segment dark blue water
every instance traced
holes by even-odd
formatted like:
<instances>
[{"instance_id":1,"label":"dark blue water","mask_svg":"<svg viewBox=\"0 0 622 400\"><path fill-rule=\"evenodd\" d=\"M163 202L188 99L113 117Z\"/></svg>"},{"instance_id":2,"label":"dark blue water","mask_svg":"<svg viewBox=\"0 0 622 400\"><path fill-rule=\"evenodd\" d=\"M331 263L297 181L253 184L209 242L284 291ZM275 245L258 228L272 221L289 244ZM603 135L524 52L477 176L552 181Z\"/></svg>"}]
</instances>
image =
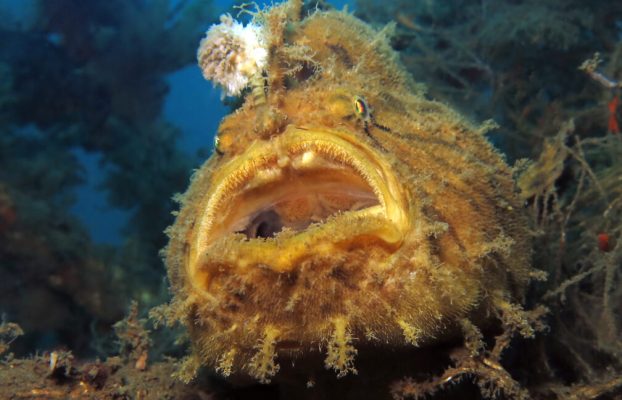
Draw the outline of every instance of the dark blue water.
<instances>
[{"instance_id":1,"label":"dark blue water","mask_svg":"<svg viewBox=\"0 0 622 400\"><path fill-rule=\"evenodd\" d=\"M169 91L162 111L164 118L180 129L182 134L177 141L178 148L190 157L194 157L199 150L207 154L212 146L214 134L221 119L229 111L222 103L219 89L213 88L212 84L203 79L197 66L191 64L167 76ZM131 210L124 210L110 206L101 187L108 170L102 167L100 154L76 149L75 153L83 165L83 184L74 189L75 202L70 210L81 219L88 230L94 242L120 245L123 241L122 229L127 225ZM30 23L35 12L35 1L23 0L0 0L0 7L17 22L26 25ZM232 9L232 1L220 0L213 3L217 14L231 12L234 16L236 11ZM331 2L337 9L347 5L352 9L354 1L340 0ZM171 8L178 4L180 0L171 0ZM258 4L262 7L272 2L260 1Z\"/></svg>"}]
</instances>

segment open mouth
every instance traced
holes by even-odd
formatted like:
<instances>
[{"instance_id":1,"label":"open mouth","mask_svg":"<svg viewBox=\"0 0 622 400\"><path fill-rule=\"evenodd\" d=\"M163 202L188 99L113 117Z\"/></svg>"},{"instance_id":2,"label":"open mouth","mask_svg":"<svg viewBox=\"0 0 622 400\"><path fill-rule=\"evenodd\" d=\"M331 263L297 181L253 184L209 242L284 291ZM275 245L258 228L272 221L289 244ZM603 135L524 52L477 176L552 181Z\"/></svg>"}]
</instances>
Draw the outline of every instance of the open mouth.
<instances>
[{"instance_id":1,"label":"open mouth","mask_svg":"<svg viewBox=\"0 0 622 400\"><path fill-rule=\"evenodd\" d=\"M219 253L222 261L239 265L262 264L279 271L291 270L296 260L311 252L330 251L330 244L347 241L351 243L361 236L371 237L387 245L399 245L407 228L406 209L403 192L387 161L368 145L360 143L346 133L320 131L289 127L282 135L267 142L256 142L243 154L233 159L215 172L213 182L217 183L206 200L194 234L194 244L189 267L195 270L198 259L220 241Z\"/></svg>"},{"instance_id":2,"label":"open mouth","mask_svg":"<svg viewBox=\"0 0 622 400\"><path fill-rule=\"evenodd\" d=\"M380 205L379 200L369 185L358 176L323 158L316 160L312 169L307 169L302 160L311 153L296 156L294 163L297 167L280 169L274 175L281 175L274 182L263 185L257 188L244 191L238 198L239 207L232 209L224 225L231 231L243 234L249 239L260 238L270 238L285 230L300 232L308 228L311 224L325 222L329 217L350 211L357 211Z\"/></svg>"}]
</instances>

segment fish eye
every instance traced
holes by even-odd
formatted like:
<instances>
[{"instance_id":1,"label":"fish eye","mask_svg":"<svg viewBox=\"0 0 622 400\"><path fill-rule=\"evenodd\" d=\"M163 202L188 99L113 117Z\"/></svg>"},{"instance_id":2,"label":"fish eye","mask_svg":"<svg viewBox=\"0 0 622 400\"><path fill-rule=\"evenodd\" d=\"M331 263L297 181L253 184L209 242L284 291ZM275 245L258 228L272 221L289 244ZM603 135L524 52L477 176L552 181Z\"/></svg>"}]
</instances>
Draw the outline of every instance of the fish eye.
<instances>
[{"instance_id":1,"label":"fish eye","mask_svg":"<svg viewBox=\"0 0 622 400\"><path fill-rule=\"evenodd\" d=\"M217 154L222 155L224 154L222 150L221 142L219 134L214 137L214 144L213 142L214 150L215 150Z\"/></svg>"},{"instance_id":2,"label":"fish eye","mask_svg":"<svg viewBox=\"0 0 622 400\"><path fill-rule=\"evenodd\" d=\"M366 121L369 117L369 109L368 105L365 100L361 97L359 96L355 96L353 101L354 103L354 107L355 113L359 119L360 118Z\"/></svg>"}]
</instances>

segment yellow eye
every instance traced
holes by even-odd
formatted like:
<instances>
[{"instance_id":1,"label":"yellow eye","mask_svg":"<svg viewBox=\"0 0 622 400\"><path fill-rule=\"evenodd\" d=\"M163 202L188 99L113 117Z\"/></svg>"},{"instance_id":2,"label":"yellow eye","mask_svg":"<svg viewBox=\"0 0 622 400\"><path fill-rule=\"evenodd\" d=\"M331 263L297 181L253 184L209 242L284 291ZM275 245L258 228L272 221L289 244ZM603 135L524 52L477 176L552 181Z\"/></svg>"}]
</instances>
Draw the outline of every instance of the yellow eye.
<instances>
[{"instance_id":1,"label":"yellow eye","mask_svg":"<svg viewBox=\"0 0 622 400\"><path fill-rule=\"evenodd\" d=\"M354 99L354 106L355 112L357 116L358 117L366 121L369 117L369 108L367 104L363 98L358 96L357 95Z\"/></svg>"}]
</instances>

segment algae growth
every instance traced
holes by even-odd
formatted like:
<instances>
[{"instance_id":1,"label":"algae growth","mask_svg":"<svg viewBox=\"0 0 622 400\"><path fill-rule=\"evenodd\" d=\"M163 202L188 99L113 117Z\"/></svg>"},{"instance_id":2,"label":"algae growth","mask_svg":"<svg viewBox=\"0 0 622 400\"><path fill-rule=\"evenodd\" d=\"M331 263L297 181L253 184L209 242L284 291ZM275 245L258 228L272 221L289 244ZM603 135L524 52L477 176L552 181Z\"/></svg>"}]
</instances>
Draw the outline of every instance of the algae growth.
<instances>
[{"instance_id":1,"label":"algae growth","mask_svg":"<svg viewBox=\"0 0 622 400\"><path fill-rule=\"evenodd\" d=\"M178 131L161 118L166 74L194 61L195 51L209 24L219 22L208 2L183 1L171 8L166 1L82 3L68 0L37 1L32 20L20 23L2 17L0 35L0 304L6 318L1 330L0 392L4 398L540 398L613 399L621 395L620 293L622 177L619 97L622 5L604 1L357 1L354 15L333 12L324 2L295 2L224 18L248 26L245 15L254 14L253 24L268 29L266 63L261 60L240 70L249 73L229 93L238 94L237 111L221 123L215 155L208 167L239 156L253 140L273 143L281 156L271 161L259 144L246 162L255 167L274 162L279 168L258 169L246 188L230 191L196 234L180 238L178 224L168 249L174 293L173 308L156 308L152 322L143 320L149 308L167 301L164 267L156 254L167 242L161 230L172 222L172 193L184 191L191 168L201 163L184 155L175 146ZM72 189L81 182L76 147L99 155L110 168L104 188L112 204L134 214L122 248L102 247L91 242L81 222L69 214ZM360 252L339 266L314 276L325 264L317 262L303 276L311 288L301 291L287 257L303 257L305 240L295 253L290 250L274 256L271 237L290 243L297 233L309 229L315 246L323 240L322 224L335 227L330 239L345 245L317 252L325 260L339 257L340 251ZM369 268L356 268L357 263L380 265L419 221L425 240L416 242L428 250L394 258L388 266L428 265L421 296L392 295L387 286L404 289L404 278L376 273L376 280L364 281ZM300 155L284 152L289 139L320 135L326 143L337 131L345 143L363 155L371 178L353 173L356 164L310 143ZM304 188L324 189L321 201L294 208L294 193L286 190L277 196L261 188L280 180L277 170L308 170ZM234 237L216 244L228 252L223 260L201 251L186 260L177 251L186 240L208 247L219 235ZM197 173L178 220L186 222L212 171ZM447 306L427 320L416 304L434 304L435 298L461 299L460 313ZM496 276L461 272L461 265L474 265L477 253L493 259ZM338 218L376 207L381 218L359 222L358 231ZM222 268L189 268L196 287L181 290L184 276L175 265L220 263ZM150 325L163 320L181 319L190 327L191 344L184 344L185 328L173 331ZM190 317L199 316L216 328L238 321L237 334L218 329L214 337ZM453 236L474 245L471 252L450 251L452 240L445 240L455 225ZM362 281L386 289L355 297ZM250 275L238 274L259 258L267 267ZM457 273L467 296L446 290ZM514 167L511 170L487 144L484 134ZM403 144L396 134L412 134L419 142ZM323 307L300 329L306 311ZM133 300L138 300L126 319L114 328ZM209 307L213 299L198 299L207 293L226 307ZM272 290L255 297L258 281ZM455 217L439 223L439 208ZM365 305L385 301L382 311ZM468 196L451 193L458 184ZM432 139L455 140L445 147ZM177 379L198 375L190 384ZM399 165L411 153L416 161ZM215 229L210 218L223 218ZM258 212L248 202L257 197ZM262 204L276 204L274 214ZM192 357L178 364L188 349ZM206 77L229 69L213 69Z\"/></svg>"}]
</instances>

